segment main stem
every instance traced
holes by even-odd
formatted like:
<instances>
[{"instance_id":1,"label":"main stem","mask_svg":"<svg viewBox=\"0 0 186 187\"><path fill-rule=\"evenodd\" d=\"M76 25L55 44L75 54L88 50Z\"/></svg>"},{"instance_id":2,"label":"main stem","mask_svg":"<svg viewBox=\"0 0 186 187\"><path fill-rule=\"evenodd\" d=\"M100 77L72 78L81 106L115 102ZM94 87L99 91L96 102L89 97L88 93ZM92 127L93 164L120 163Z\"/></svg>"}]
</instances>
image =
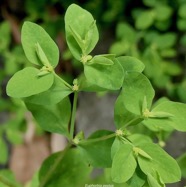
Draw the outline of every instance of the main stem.
<instances>
[{"instance_id":1,"label":"main stem","mask_svg":"<svg viewBox=\"0 0 186 187\"><path fill-rule=\"evenodd\" d=\"M73 139L74 131L75 124L76 112L77 106L78 92L74 92L73 106L72 111L71 119L70 128L70 135L71 139Z\"/></svg>"}]
</instances>

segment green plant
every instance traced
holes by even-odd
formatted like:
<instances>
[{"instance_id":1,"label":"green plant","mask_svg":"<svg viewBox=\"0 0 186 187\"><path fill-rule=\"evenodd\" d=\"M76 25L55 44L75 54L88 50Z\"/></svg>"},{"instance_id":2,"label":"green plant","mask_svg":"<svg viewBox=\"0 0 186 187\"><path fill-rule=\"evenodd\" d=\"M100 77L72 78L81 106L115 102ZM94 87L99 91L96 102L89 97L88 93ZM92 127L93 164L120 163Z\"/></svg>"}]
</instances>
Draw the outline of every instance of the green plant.
<instances>
[{"instance_id":1,"label":"green plant","mask_svg":"<svg viewBox=\"0 0 186 187\"><path fill-rule=\"evenodd\" d=\"M25 22L22 28L22 43L25 54L34 67L27 67L17 72L9 81L7 85L7 93L9 96L22 99L27 107L44 130L61 134L66 136L69 141L69 143L65 150L54 154L45 160L40 169L29 186L37 186L41 187L58 186L78 187L87 184L114 184L115 186L156 187L163 187L167 183L173 183L179 181L181 177L181 171L176 161L167 153L162 149L164 133L175 129L181 131L186 131L186 105L181 103L173 102L166 99L161 99L153 103L155 92L148 78L142 73L145 66L141 61L133 57L127 56L123 56L117 57L113 54L104 54L92 56L90 54L98 42L99 36L96 23L91 14L77 5L73 4L67 9L65 16L65 27L67 44L74 58L82 65L84 70L80 76L75 79L72 84L67 82L57 75L54 70L58 63L59 57L59 52L55 43L45 31L45 30L36 24L29 22ZM100 91L120 91L114 107L114 119L116 128L115 132L104 130L98 130L85 139L83 130L74 135L74 130L78 96L81 91L99 92ZM156 133L159 141L155 144L150 137L144 134L136 133L132 133L132 129L138 126L142 126ZM104 168L104 173L96 178L90 178L93 168ZM0 183L8 184L7 180L2 180L6 176L0 173ZM72 110L69 98L69 94L73 94Z\"/></svg>"}]
</instances>

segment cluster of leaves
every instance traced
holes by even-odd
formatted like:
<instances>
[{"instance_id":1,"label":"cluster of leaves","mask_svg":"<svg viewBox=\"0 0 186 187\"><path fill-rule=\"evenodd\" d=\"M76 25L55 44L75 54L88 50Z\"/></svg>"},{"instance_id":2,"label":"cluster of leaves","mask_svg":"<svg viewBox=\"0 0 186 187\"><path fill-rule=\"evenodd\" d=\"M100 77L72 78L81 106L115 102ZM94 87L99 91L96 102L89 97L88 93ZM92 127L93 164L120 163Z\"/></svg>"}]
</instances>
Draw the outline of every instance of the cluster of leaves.
<instances>
[{"instance_id":1,"label":"cluster of leaves","mask_svg":"<svg viewBox=\"0 0 186 187\"><path fill-rule=\"evenodd\" d=\"M91 12L93 12L98 24L101 24L101 31L104 32L105 25L106 26L113 29L113 24L118 24L116 33L118 41L111 47L110 53L121 55L130 55L135 56L140 59L145 63L146 68L144 73L149 77L158 92L158 96L166 95L175 100L179 100L185 103L185 85L186 83L184 75L184 65L183 65L185 49L185 38L184 29L185 20L184 9L185 1L183 0L176 1L170 0L155 0L151 1L147 0L143 0L137 3L136 1L124 1L120 0L116 2L111 1L105 2L95 0L93 1L87 1L80 4ZM52 36L56 36L59 29L63 30L64 25L60 24L64 16L58 15L54 19L49 16L45 9L46 5L51 6L55 6L55 3L59 4L62 10L67 8L71 2L53 1L52 0L48 2L43 1L38 4L33 2L34 1L27 0L25 4L26 10L29 14L28 19L32 21L43 20L43 25ZM73 59L73 56L69 54L68 50L61 55L66 60L70 58ZM77 5L81 3L76 0ZM126 20L126 22L120 22L121 20ZM77 63L72 64L77 67Z\"/></svg>"},{"instance_id":2,"label":"cluster of leaves","mask_svg":"<svg viewBox=\"0 0 186 187\"><path fill-rule=\"evenodd\" d=\"M83 71L81 75L74 80L72 84L67 82L55 73L55 68L59 59L59 52L55 43L46 32L43 28L36 24L28 21L23 24L21 37L23 48L27 58L34 66L25 68L17 72L10 80L7 85L7 94L12 97L22 99L27 107L44 130L61 134L66 136L69 141L68 145L64 151L53 154L45 160L40 169L29 185L42 187L53 186L82 186L89 183L115 184L115 186L158 187L164 187L166 183L173 183L179 181L181 177L181 171L176 161L161 148L163 142L160 135L158 143L154 143L151 138L144 134L136 133L132 133L131 129L135 126L144 126L150 130L160 134L164 131L169 131L173 129L181 131L186 131L186 119L185 115L186 109L186 105L181 103L173 102L166 99L161 99L153 104L154 90L148 78L142 73L145 66L141 61L133 57L127 56L121 56L117 57L113 54L101 54L93 56L90 55L98 41L99 37L98 31L95 20L89 12L72 3L67 10L65 16L65 22L66 40L69 48L73 56L83 67ZM82 91L96 92L99 91L120 91L114 107L114 118L116 131L98 130L85 139L83 130L74 136L74 128L78 95ZM94 168L103 168L104 174L96 178L90 178L91 174ZM7 178L4 174L0 174L0 183L8 184ZM68 96L73 93L74 98L71 110L71 103Z\"/></svg>"},{"instance_id":3,"label":"cluster of leaves","mask_svg":"<svg viewBox=\"0 0 186 187\"><path fill-rule=\"evenodd\" d=\"M182 56L185 51L185 36L184 32L186 28L185 21L185 1L162 1L156 0L152 1L148 0L143 0L143 7L133 7L131 12L131 16L133 19L130 24L125 22L121 22L117 24L116 33L117 41L113 43L110 49L110 53L115 53L119 55L130 55L135 56L140 59L144 62L146 67L144 73L149 77L153 84L158 89L161 95L162 90L164 91L163 93L170 97L184 102L186 101L184 91L185 93L185 84L184 67L183 63L184 59Z\"/></svg>"}]
</instances>

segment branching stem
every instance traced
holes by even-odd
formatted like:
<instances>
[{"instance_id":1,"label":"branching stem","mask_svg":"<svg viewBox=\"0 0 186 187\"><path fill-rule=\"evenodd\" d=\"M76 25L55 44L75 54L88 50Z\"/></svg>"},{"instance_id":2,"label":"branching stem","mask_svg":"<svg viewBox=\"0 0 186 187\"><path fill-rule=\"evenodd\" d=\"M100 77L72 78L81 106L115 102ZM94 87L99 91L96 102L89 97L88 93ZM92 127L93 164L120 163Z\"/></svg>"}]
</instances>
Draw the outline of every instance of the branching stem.
<instances>
[{"instance_id":1,"label":"branching stem","mask_svg":"<svg viewBox=\"0 0 186 187\"><path fill-rule=\"evenodd\" d=\"M64 83L68 88L72 89L72 86L69 84L58 75L54 72L54 76L56 76L59 80L60 78L60 81Z\"/></svg>"},{"instance_id":2,"label":"branching stem","mask_svg":"<svg viewBox=\"0 0 186 187\"><path fill-rule=\"evenodd\" d=\"M71 139L73 139L74 131L75 124L76 112L77 106L78 92L75 91L74 94L73 105L71 118L70 129L70 135Z\"/></svg>"},{"instance_id":3,"label":"branching stem","mask_svg":"<svg viewBox=\"0 0 186 187\"><path fill-rule=\"evenodd\" d=\"M102 141L115 137L116 135L117 134L113 133L111 134L97 138L92 139L88 139L80 141L80 143L78 144L83 145L96 142Z\"/></svg>"}]
</instances>

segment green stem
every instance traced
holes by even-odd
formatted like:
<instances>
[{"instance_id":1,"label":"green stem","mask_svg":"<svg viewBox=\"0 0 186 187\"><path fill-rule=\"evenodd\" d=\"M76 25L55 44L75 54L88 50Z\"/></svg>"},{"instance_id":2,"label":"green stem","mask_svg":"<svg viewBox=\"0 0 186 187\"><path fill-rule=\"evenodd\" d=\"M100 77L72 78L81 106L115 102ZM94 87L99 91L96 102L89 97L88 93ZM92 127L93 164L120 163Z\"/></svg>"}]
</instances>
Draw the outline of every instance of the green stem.
<instances>
[{"instance_id":1,"label":"green stem","mask_svg":"<svg viewBox=\"0 0 186 187\"><path fill-rule=\"evenodd\" d=\"M88 139L80 141L79 145L83 145L92 143L102 141L115 137L116 135L117 134L113 133L111 134L97 138L93 139Z\"/></svg>"},{"instance_id":2,"label":"green stem","mask_svg":"<svg viewBox=\"0 0 186 187\"><path fill-rule=\"evenodd\" d=\"M63 85L64 84L69 88L72 90L72 86L69 84L58 75L54 72L54 76L58 78L62 83L63 81Z\"/></svg>"},{"instance_id":3,"label":"green stem","mask_svg":"<svg viewBox=\"0 0 186 187\"><path fill-rule=\"evenodd\" d=\"M125 126L122 127L121 130L124 130L126 127L136 125L143 121L145 119L143 118L140 116L141 117L137 117L128 122Z\"/></svg>"},{"instance_id":4,"label":"green stem","mask_svg":"<svg viewBox=\"0 0 186 187\"><path fill-rule=\"evenodd\" d=\"M9 187L15 187L17 186L4 177L0 175L0 182L8 186Z\"/></svg>"},{"instance_id":5,"label":"green stem","mask_svg":"<svg viewBox=\"0 0 186 187\"><path fill-rule=\"evenodd\" d=\"M76 112L77 106L78 92L74 92L73 106L72 111L71 119L70 128L70 136L72 140L73 138L74 132L75 122Z\"/></svg>"},{"instance_id":6,"label":"green stem","mask_svg":"<svg viewBox=\"0 0 186 187\"><path fill-rule=\"evenodd\" d=\"M40 187L45 187L48 182L51 178L53 174L54 174L57 167L62 160L64 156L70 147L71 145L70 143L65 149L65 150L61 152L61 153L57 158L53 164L50 168L49 170L43 178L39 186Z\"/></svg>"}]
</instances>

